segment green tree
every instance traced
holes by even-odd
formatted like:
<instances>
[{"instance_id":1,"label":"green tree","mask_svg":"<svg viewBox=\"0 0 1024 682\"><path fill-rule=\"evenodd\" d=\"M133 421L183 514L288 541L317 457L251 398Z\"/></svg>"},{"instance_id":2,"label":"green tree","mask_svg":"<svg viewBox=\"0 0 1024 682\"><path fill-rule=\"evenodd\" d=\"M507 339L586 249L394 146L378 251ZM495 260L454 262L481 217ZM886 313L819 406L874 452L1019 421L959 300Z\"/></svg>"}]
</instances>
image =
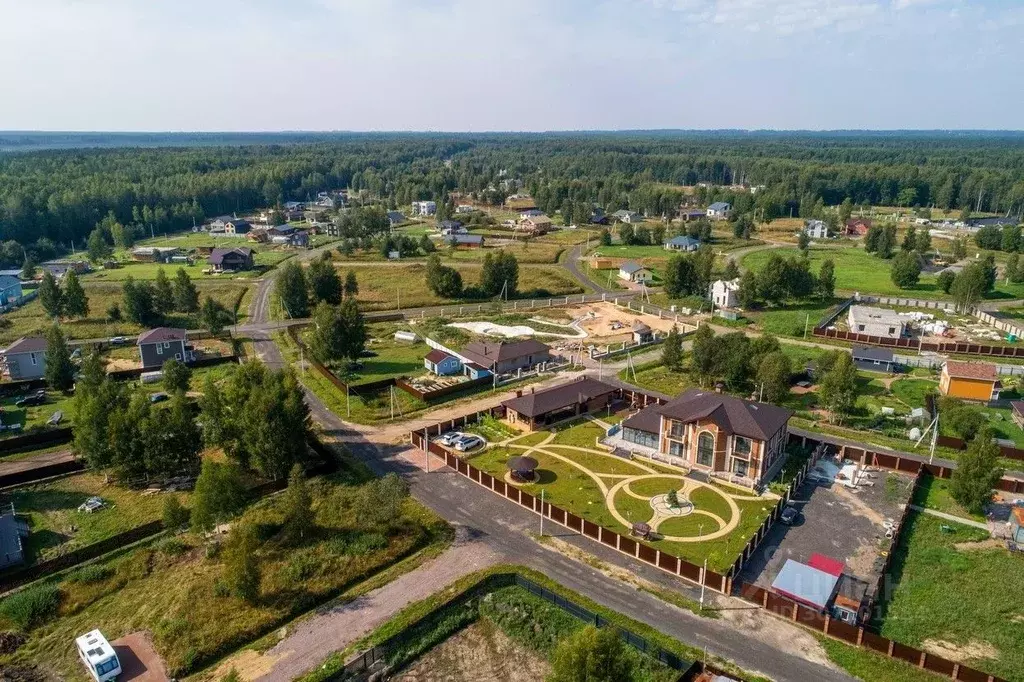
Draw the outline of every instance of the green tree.
<instances>
[{"instance_id":1,"label":"green tree","mask_svg":"<svg viewBox=\"0 0 1024 682\"><path fill-rule=\"evenodd\" d=\"M436 251L436 247L430 237L424 234L421 238L419 242L419 248L424 254L428 254L432 253Z\"/></svg>"},{"instance_id":2,"label":"green tree","mask_svg":"<svg viewBox=\"0 0 1024 682\"><path fill-rule=\"evenodd\" d=\"M259 545L255 528L248 523L241 523L233 528L226 556L224 578L227 585L234 595L251 604L257 603L259 597L261 574L260 564L256 553Z\"/></svg>"},{"instance_id":3,"label":"green tree","mask_svg":"<svg viewBox=\"0 0 1024 682\"><path fill-rule=\"evenodd\" d=\"M460 272L450 267L442 265L437 253L428 256L426 264L426 280L427 286L432 292L441 297L450 299L459 298L463 291L463 284Z\"/></svg>"},{"instance_id":4,"label":"green tree","mask_svg":"<svg viewBox=\"0 0 1024 682\"><path fill-rule=\"evenodd\" d=\"M936 282L942 292L949 295L953 283L955 279L955 273L952 271L947 269L942 271L938 274Z\"/></svg>"},{"instance_id":5,"label":"green tree","mask_svg":"<svg viewBox=\"0 0 1024 682\"><path fill-rule=\"evenodd\" d=\"M224 396L219 386L212 375L207 375L204 381L203 394L199 400L200 414L198 421L201 425L203 441L207 447L223 447L230 438L230 430L229 415Z\"/></svg>"},{"instance_id":6,"label":"green tree","mask_svg":"<svg viewBox=\"0 0 1024 682\"><path fill-rule=\"evenodd\" d=\"M877 239L875 251L879 258L888 259L892 257L896 243L896 225L888 225L883 227Z\"/></svg>"},{"instance_id":7,"label":"green tree","mask_svg":"<svg viewBox=\"0 0 1024 682\"><path fill-rule=\"evenodd\" d=\"M279 479L285 477L295 463L308 459L307 442L310 432L310 417L302 389L294 372L289 368L279 372L271 372L255 361L242 366L235 371L228 389L228 409L230 414L231 438L224 446L229 456L240 464L269 479Z\"/></svg>"},{"instance_id":8,"label":"green tree","mask_svg":"<svg viewBox=\"0 0 1024 682\"><path fill-rule=\"evenodd\" d=\"M1001 237L1001 250L1005 252L1015 252L1020 250L1021 242L1021 227L1018 225L1007 225L1002 228Z\"/></svg>"},{"instance_id":9,"label":"green tree","mask_svg":"<svg viewBox=\"0 0 1024 682\"><path fill-rule=\"evenodd\" d=\"M956 309L961 313L966 312L978 302L987 291L987 276L986 269L983 263L975 261L966 265L960 272L956 274L949 292L952 296L956 305Z\"/></svg>"},{"instance_id":10,"label":"green tree","mask_svg":"<svg viewBox=\"0 0 1024 682\"><path fill-rule=\"evenodd\" d=\"M738 303L742 309L749 310L756 306L759 301L760 283L755 272L748 269L741 277L737 294Z\"/></svg>"},{"instance_id":11,"label":"green tree","mask_svg":"<svg viewBox=\"0 0 1024 682\"><path fill-rule=\"evenodd\" d=\"M832 259L825 259L820 267L815 287L817 296L824 301L829 301L834 298L835 284L834 263Z\"/></svg>"},{"instance_id":12,"label":"green tree","mask_svg":"<svg viewBox=\"0 0 1024 682\"><path fill-rule=\"evenodd\" d=\"M294 544L299 544L304 540L313 528L313 516L311 496L307 486L304 472L302 466L296 462L289 474L288 485L284 495L284 518L283 532L287 542Z\"/></svg>"},{"instance_id":13,"label":"green tree","mask_svg":"<svg viewBox=\"0 0 1024 682\"><path fill-rule=\"evenodd\" d=\"M736 279L740 276L740 272L735 260L730 258L727 261L723 271L722 278L723 280L730 281Z\"/></svg>"},{"instance_id":14,"label":"green tree","mask_svg":"<svg viewBox=\"0 0 1024 682\"><path fill-rule=\"evenodd\" d=\"M49 318L54 319L60 318L64 313L65 307L64 296L56 279L51 272L45 270L43 276L37 289L37 294L44 311Z\"/></svg>"},{"instance_id":15,"label":"green tree","mask_svg":"<svg viewBox=\"0 0 1024 682\"><path fill-rule=\"evenodd\" d=\"M47 331L46 335L47 347L44 355L45 373L45 378L48 385L55 390L67 391L74 385L76 369L71 360L70 353L66 340L59 326L54 324Z\"/></svg>"},{"instance_id":16,"label":"green tree","mask_svg":"<svg viewBox=\"0 0 1024 682\"><path fill-rule=\"evenodd\" d=\"M674 509L680 507L680 502L678 497L678 493L676 488L670 489L666 495L666 502L669 507Z\"/></svg>"},{"instance_id":17,"label":"green tree","mask_svg":"<svg viewBox=\"0 0 1024 682\"><path fill-rule=\"evenodd\" d=\"M179 268L176 274L173 284L173 307L175 311L188 314L197 312L199 309L199 294L197 288L184 268Z\"/></svg>"},{"instance_id":18,"label":"green tree","mask_svg":"<svg viewBox=\"0 0 1024 682\"><path fill-rule=\"evenodd\" d=\"M906 229L901 246L901 251L912 251L916 249L917 245L917 235L916 228L912 225Z\"/></svg>"},{"instance_id":19,"label":"green tree","mask_svg":"<svg viewBox=\"0 0 1024 682\"><path fill-rule=\"evenodd\" d=\"M162 520L165 529L178 529L186 527L189 523L190 513L188 509L182 505L180 500L177 495L167 495L164 501L162 512Z\"/></svg>"},{"instance_id":20,"label":"green tree","mask_svg":"<svg viewBox=\"0 0 1024 682\"><path fill-rule=\"evenodd\" d=\"M179 390L173 394L166 408L148 409L148 416L140 425L145 457L145 472L147 476L165 478L183 475L194 475L199 471L200 463L199 453L202 445L202 439L199 427L195 421L193 412L184 392ZM142 400L148 402L149 396L139 390Z\"/></svg>"},{"instance_id":21,"label":"green tree","mask_svg":"<svg viewBox=\"0 0 1024 682\"><path fill-rule=\"evenodd\" d=\"M79 280L77 272L73 269L69 269L65 277L63 296L64 308L64 312L69 316L75 318L83 318L88 316L89 310L88 298Z\"/></svg>"},{"instance_id":22,"label":"green tree","mask_svg":"<svg viewBox=\"0 0 1024 682\"><path fill-rule=\"evenodd\" d=\"M616 630L610 627L601 629L590 625L565 638L559 643L552 656L552 672L547 678L547 682L617 682L634 679L634 661L625 648Z\"/></svg>"},{"instance_id":23,"label":"green tree","mask_svg":"<svg viewBox=\"0 0 1024 682\"><path fill-rule=\"evenodd\" d=\"M922 255L926 254L932 249L932 242L930 232L928 229L922 229L917 235L915 243L915 250Z\"/></svg>"},{"instance_id":24,"label":"green tree","mask_svg":"<svg viewBox=\"0 0 1024 682\"><path fill-rule=\"evenodd\" d=\"M691 361L691 370L698 379L702 387L709 381L715 378L718 348L715 334L709 325L705 324L699 326L692 338Z\"/></svg>"},{"instance_id":25,"label":"green tree","mask_svg":"<svg viewBox=\"0 0 1024 682\"><path fill-rule=\"evenodd\" d=\"M517 291L519 272L518 262L515 256L502 250L495 254L487 254L483 260L480 284L482 291L489 297L496 296L504 292L507 297L514 297Z\"/></svg>"},{"instance_id":26,"label":"green tree","mask_svg":"<svg viewBox=\"0 0 1024 682\"><path fill-rule=\"evenodd\" d=\"M957 467L953 472L950 483L950 493L957 502L970 512L979 514L984 512L985 506L991 499L994 488L1003 475L1003 469L998 466L1000 451L998 446L993 440L993 433L987 428L980 431L971 442L966 452L960 455L957 461Z\"/></svg>"},{"instance_id":27,"label":"green tree","mask_svg":"<svg viewBox=\"0 0 1024 682\"><path fill-rule=\"evenodd\" d=\"M326 364L342 359L345 355L346 348L345 330L341 322L338 308L330 305L325 302L321 302L314 308L311 319L311 331L309 337L309 346L311 355L319 362Z\"/></svg>"},{"instance_id":28,"label":"green tree","mask_svg":"<svg viewBox=\"0 0 1024 682\"><path fill-rule=\"evenodd\" d=\"M781 351L775 351L763 356L757 366L757 381L760 394L765 401L772 403L779 403L789 392L792 367L789 357Z\"/></svg>"},{"instance_id":29,"label":"green tree","mask_svg":"<svg viewBox=\"0 0 1024 682\"><path fill-rule=\"evenodd\" d=\"M191 369L183 362L174 358L170 358L163 363L162 368L163 379L162 380L163 386L168 393L188 390L192 373Z\"/></svg>"},{"instance_id":30,"label":"green tree","mask_svg":"<svg viewBox=\"0 0 1024 682\"><path fill-rule=\"evenodd\" d=\"M128 276L124 281L122 287L122 297L124 313L128 320L144 327L150 327L155 326L160 318L154 303L154 291L152 285L148 282L136 282L132 276Z\"/></svg>"},{"instance_id":31,"label":"green tree","mask_svg":"<svg viewBox=\"0 0 1024 682\"><path fill-rule=\"evenodd\" d=\"M944 400L940 412L943 423L955 434L966 441L971 441L987 422L986 417L979 409L962 403Z\"/></svg>"},{"instance_id":32,"label":"green tree","mask_svg":"<svg viewBox=\"0 0 1024 682\"><path fill-rule=\"evenodd\" d=\"M368 336L365 320L356 303L353 299L348 299L342 303L338 310L339 318L343 331L343 346L345 356L349 358L350 362L356 362L362 356Z\"/></svg>"},{"instance_id":33,"label":"green tree","mask_svg":"<svg viewBox=\"0 0 1024 682\"><path fill-rule=\"evenodd\" d=\"M243 509L247 501L247 492L244 485L241 472L237 466L229 463L221 463L204 458L192 497L191 524L196 531L208 531L213 529L217 524L234 516Z\"/></svg>"},{"instance_id":34,"label":"green tree","mask_svg":"<svg viewBox=\"0 0 1024 682\"><path fill-rule=\"evenodd\" d=\"M1019 254L1017 253L1012 253L1007 257L1007 261L1004 267L1004 277L1009 281L1017 283L1020 276L1019 269L1020 271Z\"/></svg>"},{"instance_id":35,"label":"green tree","mask_svg":"<svg viewBox=\"0 0 1024 682\"><path fill-rule=\"evenodd\" d=\"M36 272L36 264L31 255L26 254L23 259L21 271L21 278L25 280L31 280L35 278Z\"/></svg>"},{"instance_id":36,"label":"green tree","mask_svg":"<svg viewBox=\"0 0 1024 682\"><path fill-rule=\"evenodd\" d=\"M676 325L673 326L663 342L662 353L662 361L665 366L671 370L678 371L681 369L683 356L682 343L682 338Z\"/></svg>"},{"instance_id":37,"label":"green tree","mask_svg":"<svg viewBox=\"0 0 1024 682\"><path fill-rule=\"evenodd\" d=\"M958 261L964 259L967 254L967 241L965 237L956 237L951 242L951 252L953 259Z\"/></svg>"},{"instance_id":38,"label":"green tree","mask_svg":"<svg viewBox=\"0 0 1024 682\"><path fill-rule=\"evenodd\" d=\"M307 271L307 280L313 305L321 301L333 305L337 305L341 302L343 289L341 280L333 265L329 252L324 252L323 256L313 261Z\"/></svg>"},{"instance_id":39,"label":"green tree","mask_svg":"<svg viewBox=\"0 0 1024 682\"><path fill-rule=\"evenodd\" d=\"M853 409L857 396L857 369L850 354L840 351L831 367L823 376L819 393L823 404L830 412L829 420L833 423L841 423Z\"/></svg>"},{"instance_id":40,"label":"green tree","mask_svg":"<svg viewBox=\"0 0 1024 682\"><path fill-rule=\"evenodd\" d=\"M174 310L175 305L174 290L164 268L160 267L157 271L153 284L153 306L155 311L162 316Z\"/></svg>"},{"instance_id":41,"label":"green tree","mask_svg":"<svg viewBox=\"0 0 1024 682\"><path fill-rule=\"evenodd\" d=\"M868 230L865 236L864 245L865 252L871 253L877 251L879 242L882 238L883 228L878 225L872 225Z\"/></svg>"},{"instance_id":42,"label":"green tree","mask_svg":"<svg viewBox=\"0 0 1024 682\"><path fill-rule=\"evenodd\" d=\"M802 230L801 231L798 236L798 242L797 240L798 249L802 252L807 253L810 245L810 238L806 231Z\"/></svg>"},{"instance_id":43,"label":"green tree","mask_svg":"<svg viewBox=\"0 0 1024 682\"><path fill-rule=\"evenodd\" d=\"M349 270L346 275L343 288L345 298L356 298L359 291L359 286L357 276L354 270Z\"/></svg>"},{"instance_id":44,"label":"green tree","mask_svg":"<svg viewBox=\"0 0 1024 682\"><path fill-rule=\"evenodd\" d=\"M600 244L603 246L611 246L612 242L612 237L610 232L607 228L600 231Z\"/></svg>"},{"instance_id":45,"label":"green tree","mask_svg":"<svg viewBox=\"0 0 1024 682\"><path fill-rule=\"evenodd\" d=\"M404 481L394 473L390 473L381 478L375 479L361 486L353 506L353 510L357 523L361 529L387 531L397 526L401 518L403 506L408 496L408 488Z\"/></svg>"},{"instance_id":46,"label":"green tree","mask_svg":"<svg viewBox=\"0 0 1024 682\"><path fill-rule=\"evenodd\" d=\"M907 289L916 286L919 280L921 272L920 256L915 251L902 251L893 258L890 269L890 275L892 282L902 289Z\"/></svg>"},{"instance_id":47,"label":"green tree","mask_svg":"<svg viewBox=\"0 0 1024 682\"><path fill-rule=\"evenodd\" d=\"M93 263L109 259L112 254L112 249L104 237L103 231L100 227L96 227L89 235L87 242L87 253L89 260Z\"/></svg>"},{"instance_id":48,"label":"green tree","mask_svg":"<svg viewBox=\"0 0 1024 682\"><path fill-rule=\"evenodd\" d=\"M214 336L219 336L223 331L226 325L231 323L231 315L223 305L209 296L205 296L199 312L199 318L200 324L210 332Z\"/></svg>"},{"instance_id":49,"label":"green tree","mask_svg":"<svg viewBox=\"0 0 1024 682\"><path fill-rule=\"evenodd\" d=\"M840 222L844 224L851 218L853 210L853 204L850 197L846 197L839 206L838 211L838 217Z\"/></svg>"},{"instance_id":50,"label":"green tree","mask_svg":"<svg viewBox=\"0 0 1024 682\"><path fill-rule=\"evenodd\" d=\"M293 260L284 263L276 280L275 287L287 316L292 319L296 319L308 317L310 312L307 281L303 267Z\"/></svg>"},{"instance_id":51,"label":"green tree","mask_svg":"<svg viewBox=\"0 0 1024 682\"><path fill-rule=\"evenodd\" d=\"M634 228L630 224L624 223L619 226L619 236L620 242L624 245L633 245L635 240Z\"/></svg>"},{"instance_id":52,"label":"green tree","mask_svg":"<svg viewBox=\"0 0 1024 682\"><path fill-rule=\"evenodd\" d=\"M106 313L107 319L111 322L119 322L122 318L122 313L119 304L115 302L108 306Z\"/></svg>"}]
</instances>

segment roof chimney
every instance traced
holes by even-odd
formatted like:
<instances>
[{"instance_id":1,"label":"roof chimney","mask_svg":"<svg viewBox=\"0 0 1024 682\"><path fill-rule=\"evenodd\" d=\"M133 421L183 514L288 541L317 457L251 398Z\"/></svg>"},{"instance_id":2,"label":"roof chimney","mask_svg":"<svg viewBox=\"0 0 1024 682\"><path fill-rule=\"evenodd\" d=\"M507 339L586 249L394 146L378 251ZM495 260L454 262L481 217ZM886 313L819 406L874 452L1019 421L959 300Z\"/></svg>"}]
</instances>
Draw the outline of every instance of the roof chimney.
<instances>
[{"instance_id":1,"label":"roof chimney","mask_svg":"<svg viewBox=\"0 0 1024 682\"><path fill-rule=\"evenodd\" d=\"M715 387L715 392L718 393L722 393L723 391L723 383L721 382L716 382Z\"/></svg>"},{"instance_id":2,"label":"roof chimney","mask_svg":"<svg viewBox=\"0 0 1024 682\"><path fill-rule=\"evenodd\" d=\"M535 387L531 387L531 394L535 394Z\"/></svg>"},{"instance_id":3,"label":"roof chimney","mask_svg":"<svg viewBox=\"0 0 1024 682\"><path fill-rule=\"evenodd\" d=\"M521 389L516 391L516 397L522 397L523 393L523 392Z\"/></svg>"}]
</instances>

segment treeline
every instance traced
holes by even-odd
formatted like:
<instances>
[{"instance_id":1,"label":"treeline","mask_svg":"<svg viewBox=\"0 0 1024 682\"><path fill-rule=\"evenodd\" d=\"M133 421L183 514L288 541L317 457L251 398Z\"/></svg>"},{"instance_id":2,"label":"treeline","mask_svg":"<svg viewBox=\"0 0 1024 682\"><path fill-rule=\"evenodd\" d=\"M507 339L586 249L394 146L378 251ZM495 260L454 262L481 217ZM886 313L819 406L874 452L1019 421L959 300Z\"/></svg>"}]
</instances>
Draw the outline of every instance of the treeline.
<instances>
[{"instance_id":1,"label":"treeline","mask_svg":"<svg viewBox=\"0 0 1024 682\"><path fill-rule=\"evenodd\" d=\"M498 205L521 181L544 211L567 211L579 222L596 202L611 211L624 207L652 215L674 212L684 197L677 185L748 183L765 187L755 194L718 188L699 188L698 203L729 200L737 213L757 211L766 219L798 213L806 216L816 204L879 204L1020 213L1024 204L1024 141L1014 136L973 137L838 135L677 135L640 133L625 135L351 135L308 144L52 151L0 156L0 239L32 247L39 255L80 243L110 211L118 222L147 234L186 229L208 217L310 198L321 190L348 187L397 208L419 198L446 201L455 190ZM2 249L7 265L20 265L22 260Z\"/></svg>"}]
</instances>

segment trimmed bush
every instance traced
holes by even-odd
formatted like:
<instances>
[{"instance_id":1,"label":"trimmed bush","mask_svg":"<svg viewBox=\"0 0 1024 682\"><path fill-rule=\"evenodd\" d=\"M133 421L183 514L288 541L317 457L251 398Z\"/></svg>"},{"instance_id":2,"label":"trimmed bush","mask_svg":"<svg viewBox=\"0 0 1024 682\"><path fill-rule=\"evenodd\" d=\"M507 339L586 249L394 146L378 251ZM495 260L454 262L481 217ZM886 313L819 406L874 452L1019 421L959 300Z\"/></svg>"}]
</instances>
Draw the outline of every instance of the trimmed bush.
<instances>
[{"instance_id":1,"label":"trimmed bush","mask_svg":"<svg viewBox=\"0 0 1024 682\"><path fill-rule=\"evenodd\" d=\"M10 596L0 602L0 615L14 624L19 628L26 631L43 624L49 619L56 615L61 598L60 588L53 584L41 584L26 589Z\"/></svg>"}]
</instances>

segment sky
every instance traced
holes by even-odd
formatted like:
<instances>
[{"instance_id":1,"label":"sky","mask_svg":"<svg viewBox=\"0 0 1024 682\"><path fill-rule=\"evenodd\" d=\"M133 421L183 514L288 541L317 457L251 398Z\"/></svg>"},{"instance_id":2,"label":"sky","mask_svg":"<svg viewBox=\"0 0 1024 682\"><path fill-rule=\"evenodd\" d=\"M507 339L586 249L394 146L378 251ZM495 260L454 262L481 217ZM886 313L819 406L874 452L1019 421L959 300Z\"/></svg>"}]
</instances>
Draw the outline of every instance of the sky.
<instances>
[{"instance_id":1,"label":"sky","mask_svg":"<svg viewBox=\"0 0 1024 682\"><path fill-rule=\"evenodd\" d=\"M1023 0L0 0L0 130L207 131L351 130L476 131L658 129L1020 129L1024 107Z\"/></svg>"}]
</instances>

